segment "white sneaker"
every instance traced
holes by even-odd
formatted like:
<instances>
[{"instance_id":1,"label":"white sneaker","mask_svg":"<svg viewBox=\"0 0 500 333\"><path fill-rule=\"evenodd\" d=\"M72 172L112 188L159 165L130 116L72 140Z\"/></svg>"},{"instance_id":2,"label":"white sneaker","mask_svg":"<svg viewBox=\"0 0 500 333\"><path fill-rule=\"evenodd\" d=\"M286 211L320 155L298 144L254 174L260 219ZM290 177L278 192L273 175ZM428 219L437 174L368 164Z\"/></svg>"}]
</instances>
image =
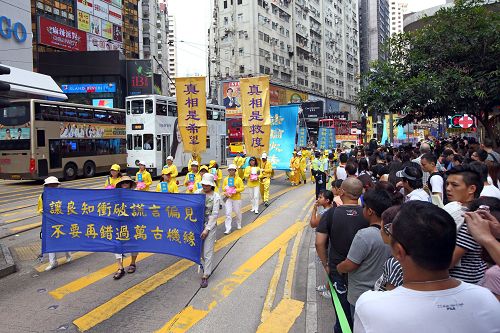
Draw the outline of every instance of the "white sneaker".
<instances>
[{"instance_id":1,"label":"white sneaker","mask_svg":"<svg viewBox=\"0 0 500 333\"><path fill-rule=\"evenodd\" d=\"M45 271L49 271L57 267L58 266L58 262L57 261L53 263L51 263L46 267Z\"/></svg>"},{"instance_id":2,"label":"white sneaker","mask_svg":"<svg viewBox=\"0 0 500 333\"><path fill-rule=\"evenodd\" d=\"M66 263L68 263L72 261L72 259L73 259L71 254L69 253L67 253L66 256Z\"/></svg>"},{"instance_id":3,"label":"white sneaker","mask_svg":"<svg viewBox=\"0 0 500 333\"><path fill-rule=\"evenodd\" d=\"M223 233L226 235L230 234L231 230L227 230Z\"/></svg>"},{"instance_id":4,"label":"white sneaker","mask_svg":"<svg viewBox=\"0 0 500 333\"><path fill-rule=\"evenodd\" d=\"M241 225L238 225L237 228L239 230L242 228Z\"/></svg>"},{"instance_id":5,"label":"white sneaker","mask_svg":"<svg viewBox=\"0 0 500 333\"><path fill-rule=\"evenodd\" d=\"M258 210L254 211L255 212L255 214L259 214Z\"/></svg>"}]
</instances>

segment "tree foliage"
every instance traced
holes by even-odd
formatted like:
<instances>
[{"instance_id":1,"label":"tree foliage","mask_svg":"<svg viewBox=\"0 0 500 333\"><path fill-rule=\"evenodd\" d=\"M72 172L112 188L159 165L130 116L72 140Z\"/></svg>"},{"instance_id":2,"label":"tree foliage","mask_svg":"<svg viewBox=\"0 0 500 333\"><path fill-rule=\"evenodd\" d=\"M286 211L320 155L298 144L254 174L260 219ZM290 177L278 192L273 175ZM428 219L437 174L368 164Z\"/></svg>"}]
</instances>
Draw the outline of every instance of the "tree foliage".
<instances>
[{"instance_id":1,"label":"tree foliage","mask_svg":"<svg viewBox=\"0 0 500 333\"><path fill-rule=\"evenodd\" d=\"M362 75L363 85L358 97L358 108L384 113L390 112L401 114L400 123L404 124L420 120L437 118L458 113L466 113L474 115L485 126L488 136L492 137L493 129L493 108L500 106L500 3L489 5L482 5L480 1L456 1L453 7L440 9L434 16L426 18L426 25L418 30L393 36L387 44L388 60L384 62L374 62L371 71Z\"/></svg>"}]
</instances>

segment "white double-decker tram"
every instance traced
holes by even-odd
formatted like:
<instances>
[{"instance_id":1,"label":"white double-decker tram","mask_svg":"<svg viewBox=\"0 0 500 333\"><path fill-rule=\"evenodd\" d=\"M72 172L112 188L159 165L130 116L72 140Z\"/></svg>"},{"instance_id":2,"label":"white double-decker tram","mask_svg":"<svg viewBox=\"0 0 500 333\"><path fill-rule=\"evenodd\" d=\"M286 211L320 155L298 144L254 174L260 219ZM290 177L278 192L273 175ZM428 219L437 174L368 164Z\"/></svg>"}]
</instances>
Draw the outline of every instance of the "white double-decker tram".
<instances>
[{"instance_id":1,"label":"white double-decker tram","mask_svg":"<svg viewBox=\"0 0 500 333\"><path fill-rule=\"evenodd\" d=\"M186 173L191 153L185 152L180 132L178 127L176 98L158 95L139 95L126 97L126 127L127 149L127 173L134 176L138 169L138 161L145 161L147 169L153 177L159 176L168 156L173 156L179 173ZM223 106L207 104L207 150L201 154L202 164L208 164L210 160L216 160L220 166L226 164L226 133L225 110Z\"/></svg>"}]
</instances>

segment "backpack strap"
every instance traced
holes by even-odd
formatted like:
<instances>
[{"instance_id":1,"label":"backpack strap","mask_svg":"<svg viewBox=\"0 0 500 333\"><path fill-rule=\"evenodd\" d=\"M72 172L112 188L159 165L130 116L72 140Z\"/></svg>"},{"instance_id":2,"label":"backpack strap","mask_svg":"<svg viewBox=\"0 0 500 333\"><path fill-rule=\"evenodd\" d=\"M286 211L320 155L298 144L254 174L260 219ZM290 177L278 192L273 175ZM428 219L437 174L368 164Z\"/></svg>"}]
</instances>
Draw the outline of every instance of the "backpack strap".
<instances>
[{"instance_id":1,"label":"backpack strap","mask_svg":"<svg viewBox=\"0 0 500 333\"><path fill-rule=\"evenodd\" d=\"M494 162L498 163L499 162L498 159L493 155L495 154L489 153L487 154L492 157L494 161Z\"/></svg>"}]
</instances>

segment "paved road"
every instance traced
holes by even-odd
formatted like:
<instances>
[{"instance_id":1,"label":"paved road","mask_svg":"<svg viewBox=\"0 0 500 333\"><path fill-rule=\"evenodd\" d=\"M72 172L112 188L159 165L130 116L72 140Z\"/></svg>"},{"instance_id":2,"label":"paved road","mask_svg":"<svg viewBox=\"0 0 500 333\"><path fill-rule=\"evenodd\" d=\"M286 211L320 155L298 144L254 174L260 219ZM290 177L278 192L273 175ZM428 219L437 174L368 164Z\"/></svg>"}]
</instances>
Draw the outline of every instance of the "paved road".
<instances>
[{"instance_id":1,"label":"paved road","mask_svg":"<svg viewBox=\"0 0 500 333\"><path fill-rule=\"evenodd\" d=\"M9 246L18 266L18 272L0 280L0 332L51 332L55 331L124 332L332 332L334 316L330 301L317 295L314 287L323 281L323 274L315 260L313 232L307 224L313 199L313 184L290 188L283 173L277 173L271 187L271 205L265 209L262 205L259 216L250 212L248 191L243 192L243 228L224 236L223 211L218 221L218 239L216 243L215 268L207 289L199 289L200 276L197 272L197 266L188 261L171 256L158 254L140 254L137 272L126 276L117 282L111 278L116 270L113 254L75 252L73 262L64 265L65 258L59 259L60 267L45 273L46 263L40 264L35 260L40 248L39 234L41 219L36 213L36 203L42 185L32 182L0 182L0 242ZM79 188L102 188L105 176L62 183L64 187Z\"/></svg>"}]
</instances>

